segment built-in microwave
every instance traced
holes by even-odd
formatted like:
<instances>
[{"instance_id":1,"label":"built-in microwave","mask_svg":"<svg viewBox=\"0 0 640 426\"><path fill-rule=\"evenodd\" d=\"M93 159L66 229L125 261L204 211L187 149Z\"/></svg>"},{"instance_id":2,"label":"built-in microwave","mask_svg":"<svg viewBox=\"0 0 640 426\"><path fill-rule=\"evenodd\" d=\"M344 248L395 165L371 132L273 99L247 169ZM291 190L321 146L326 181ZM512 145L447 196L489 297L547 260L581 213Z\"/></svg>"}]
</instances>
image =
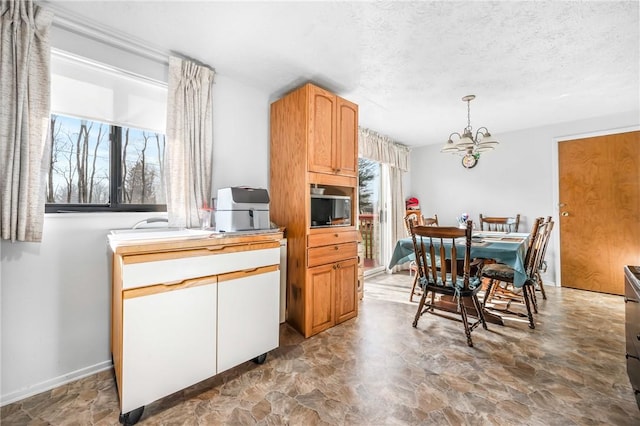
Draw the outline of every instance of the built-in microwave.
<instances>
[{"instance_id":1,"label":"built-in microwave","mask_svg":"<svg viewBox=\"0 0 640 426\"><path fill-rule=\"evenodd\" d=\"M351 226L351 197L338 195L317 195L311 194L311 228L339 226Z\"/></svg>"}]
</instances>

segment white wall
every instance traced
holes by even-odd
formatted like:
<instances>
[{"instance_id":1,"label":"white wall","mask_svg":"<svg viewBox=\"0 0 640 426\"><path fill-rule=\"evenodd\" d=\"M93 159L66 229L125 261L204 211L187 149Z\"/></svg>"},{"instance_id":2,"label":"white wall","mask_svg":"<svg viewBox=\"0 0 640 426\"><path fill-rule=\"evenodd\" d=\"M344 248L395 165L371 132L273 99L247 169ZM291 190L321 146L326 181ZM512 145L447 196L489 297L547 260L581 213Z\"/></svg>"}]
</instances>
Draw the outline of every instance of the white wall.
<instances>
[{"instance_id":1,"label":"white wall","mask_svg":"<svg viewBox=\"0 0 640 426\"><path fill-rule=\"evenodd\" d=\"M42 243L0 243L0 370L0 405L4 405L61 384L111 367L109 342L110 324L110 284L108 276L106 236L109 229L128 228L143 218L159 215L155 213L74 213L70 214L46 214ZM216 76L213 92L213 128L214 144L213 197L219 187L245 185L268 188L269 95L254 88L245 86L220 73ZM149 77L162 79L165 66L138 58L134 61L131 57L102 46L87 48L87 43L60 30L55 30L53 46L121 67L129 66L132 71L141 72L147 69Z\"/></svg>"},{"instance_id":2,"label":"white wall","mask_svg":"<svg viewBox=\"0 0 640 426\"><path fill-rule=\"evenodd\" d=\"M557 199L557 144L554 140L564 137L631 127L640 125L639 111L501 134L494 133L501 143L493 152L483 153L477 165L471 169L463 169L458 156L440 153L441 145L433 145L411 150L411 168L407 196L418 197L424 215L437 214L441 225L456 225L456 217L465 211L476 223L480 213L487 215L510 215L521 213L521 228L528 232L535 217L552 215L557 223L558 216ZM547 252L547 262L550 268L543 280L557 283L555 272L556 246L558 227L555 227Z\"/></svg>"},{"instance_id":3,"label":"white wall","mask_svg":"<svg viewBox=\"0 0 640 426\"><path fill-rule=\"evenodd\" d=\"M223 75L216 75L213 95L214 125L213 197L216 197L217 189L232 186L247 186L268 188L269 144L269 95L239 83Z\"/></svg>"}]
</instances>

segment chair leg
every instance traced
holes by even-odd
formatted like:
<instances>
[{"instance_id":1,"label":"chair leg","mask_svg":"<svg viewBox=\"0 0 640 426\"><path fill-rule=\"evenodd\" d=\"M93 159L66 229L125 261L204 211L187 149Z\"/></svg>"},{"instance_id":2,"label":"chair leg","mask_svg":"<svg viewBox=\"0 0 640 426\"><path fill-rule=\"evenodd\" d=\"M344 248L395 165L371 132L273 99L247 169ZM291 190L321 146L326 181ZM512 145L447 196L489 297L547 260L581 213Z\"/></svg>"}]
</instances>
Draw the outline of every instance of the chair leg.
<instances>
[{"instance_id":1,"label":"chair leg","mask_svg":"<svg viewBox=\"0 0 640 426\"><path fill-rule=\"evenodd\" d=\"M543 297L543 301L547 299L546 294L543 283L543 281L539 272L540 271L536 271L535 273L537 283L538 282L541 293Z\"/></svg>"},{"instance_id":2,"label":"chair leg","mask_svg":"<svg viewBox=\"0 0 640 426\"><path fill-rule=\"evenodd\" d=\"M535 287L535 282L534 280L531 284L530 291L530 295L534 313L538 314L538 308L536 292Z\"/></svg>"},{"instance_id":3,"label":"chair leg","mask_svg":"<svg viewBox=\"0 0 640 426\"><path fill-rule=\"evenodd\" d=\"M413 327L415 328L422 313L422 310L425 304L427 293L426 289L423 289L422 296L421 296L417 311L413 322Z\"/></svg>"},{"instance_id":4,"label":"chair leg","mask_svg":"<svg viewBox=\"0 0 640 426\"><path fill-rule=\"evenodd\" d=\"M467 343L469 347L473 347L473 344L471 336L471 330L469 325L468 322L467 314L465 305L463 300L461 300L457 303L459 303L460 311L461 311L462 321L464 325L466 337L467 339ZM481 313L478 314L481 315Z\"/></svg>"},{"instance_id":5,"label":"chair leg","mask_svg":"<svg viewBox=\"0 0 640 426\"><path fill-rule=\"evenodd\" d=\"M417 283L419 275L417 272L416 272L413 282L409 299L410 302L413 302L413 297L415 294L415 290Z\"/></svg>"},{"instance_id":6,"label":"chair leg","mask_svg":"<svg viewBox=\"0 0 640 426\"><path fill-rule=\"evenodd\" d=\"M527 314L529 322L529 328L534 329L535 329L535 324L531 310L531 303L528 294L531 290L530 283L528 280L524 285L522 289L527 312Z\"/></svg>"},{"instance_id":7,"label":"chair leg","mask_svg":"<svg viewBox=\"0 0 640 426\"><path fill-rule=\"evenodd\" d=\"M490 300L490 296L493 292L495 279L490 279L486 290L485 291L484 297L483 300L483 306L486 306L487 302Z\"/></svg>"},{"instance_id":8,"label":"chair leg","mask_svg":"<svg viewBox=\"0 0 640 426\"><path fill-rule=\"evenodd\" d=\"M483 307L480 303L478 297L477 299L477 295L474 294L472 297L473 302L477 312L478 312L479 318L484 329L487 330L488 328L485 319L483 311Z\"/></svg>"}]
</instances>

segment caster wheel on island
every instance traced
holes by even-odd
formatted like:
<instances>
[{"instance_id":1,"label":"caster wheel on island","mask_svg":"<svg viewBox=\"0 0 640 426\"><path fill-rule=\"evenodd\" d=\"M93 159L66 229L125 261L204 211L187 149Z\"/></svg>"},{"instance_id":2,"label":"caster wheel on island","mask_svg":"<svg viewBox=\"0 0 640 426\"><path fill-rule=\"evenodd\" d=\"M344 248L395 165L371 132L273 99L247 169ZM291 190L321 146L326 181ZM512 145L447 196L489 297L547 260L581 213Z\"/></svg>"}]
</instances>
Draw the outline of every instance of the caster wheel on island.
<instances>
[{"instance_id":1,"label":"caster wheel on island","mask_svg":"<svg viewBox=\"0 0 640 426\"><path fill-rule=\"evenodd\" d=\"M267 357L267 353L264 353L252 359L253 362L260 365L264 363L265 362Z\"/></svg>"},{"instance_id":2,"label":"caster wheel on island","mask_svg":"<svg viewBox=\"0 0 640 426\"><path fill-rule=\"evenodd\" d=\"M128 426L136 424L140 419L142 415L144 410L144 406L141 407L124 414L121 413L119 417L119 422L124 425Z\"/></svg>"}]
</instances>

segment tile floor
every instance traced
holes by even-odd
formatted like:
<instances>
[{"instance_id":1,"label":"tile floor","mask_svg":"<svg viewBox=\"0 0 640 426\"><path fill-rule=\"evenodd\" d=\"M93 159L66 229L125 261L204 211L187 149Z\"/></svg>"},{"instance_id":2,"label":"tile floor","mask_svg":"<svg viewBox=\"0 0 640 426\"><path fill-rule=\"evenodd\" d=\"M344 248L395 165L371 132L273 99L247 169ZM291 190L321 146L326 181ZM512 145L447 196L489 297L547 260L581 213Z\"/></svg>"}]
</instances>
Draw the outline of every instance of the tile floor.
<instances>
[{"instance_id":1,"label":"tile floor","mask_svg":"<svg viewBox=\"0 0 640 426\"><path fill-rule=\"evenodd\" d=\"M306 340L286 325L281 327L281 346L270 353L264 365L249 362L147 406L139 425L411 425L415 424L456 425L640 425L640 417L626 373L624 333L624 298L569 289L548 288L548 300L541 301L534 331L522 322L508 322L505 326L489 325L489 330L477 329L473 332L474 348L467 347L461 323L430 315L422 317L416 329L411 326L417 304L408 302L409 278L405 273L368 278L365 282L365 295L357 318ZM1 425L117 425L119 411L117 395L112 373L107 371L3 407L0 419Z\"/></svg>"}]
</instances>

